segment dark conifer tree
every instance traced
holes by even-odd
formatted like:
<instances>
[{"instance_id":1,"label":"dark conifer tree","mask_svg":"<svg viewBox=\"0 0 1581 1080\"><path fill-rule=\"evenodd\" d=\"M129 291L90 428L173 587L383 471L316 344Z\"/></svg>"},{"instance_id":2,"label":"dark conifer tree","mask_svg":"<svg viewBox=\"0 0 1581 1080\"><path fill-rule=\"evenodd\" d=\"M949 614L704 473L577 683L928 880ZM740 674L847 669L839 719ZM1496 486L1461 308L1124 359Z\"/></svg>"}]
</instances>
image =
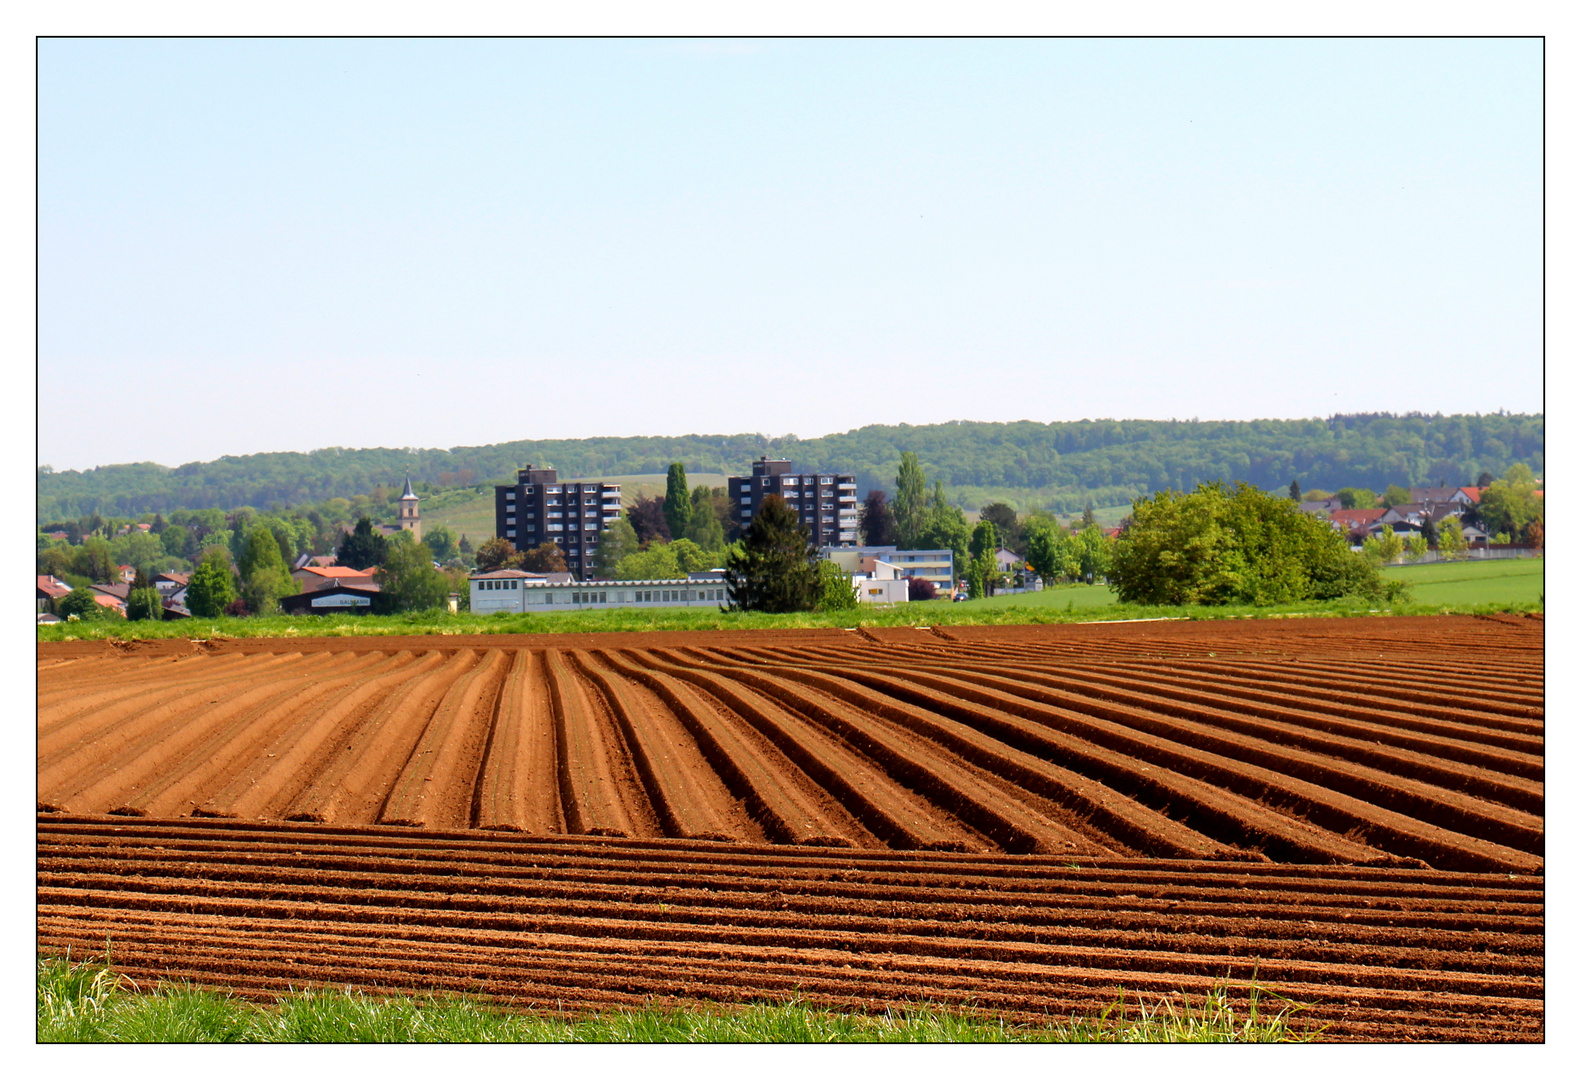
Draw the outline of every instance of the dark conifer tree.
<instances>
[{"instance_id":1,"label":"dark conifer tree","mask_svg":"<svg viewBox=\"0 0 1581 1080\"><path fill-rule=\"evenodd\" d=\"M771 494L762 501L751 523L743 535L739 551L732 551L726 561L725 578L732 609L781 613L813 610L820 598L822 590L818 569L819 554L806 532L780 496Z\"/></svg>"},{"instance_id":2,"label":"dark conifer tree","mask_svg":"<svg viewBox=\"0 0 1581 1080\"><path fill-rule=\"evenodd\" d=\"M886 492L878 487L869 491L864 502L859 523L863 544L869 546L884 546L897 544L894 516L888 504Z\"/></svg>"},{"instance_id":3,"label":"dark conifer tree","mask_svg":"<svg viewBox=\"0 0 1581 1080\"><path fill-rule=\"evenodd\" d=\"M374 531L371 521L368 517L360 517L351 534L345 534L337 551L337 564L341 566L362 569L381 565L386 555L386 539Z\"/></svg>"},{"instance_id":4,"label":"dark conifer tree","mask_svg":"<svg viewBox=\"0 0 1581 1080\"><path fill-rule=\"evenodd\" d=\"M1290 485L1289 494L1291 500L1298 503L1301 502L1301 488L1297 480L1293 479Z\"/></svg>"},{"instance_id":5,"label":"dark conifer tree","mask_svg":"<svg viewBox=\"0 0 1581 1080\"><path fill-rule=\"evenodd\" d=\"M668 470L666 491L663 504L663 514L671 539L685 536L692 515L692 500L683 463L672 462Z\"/></svg>"}]
</instances>

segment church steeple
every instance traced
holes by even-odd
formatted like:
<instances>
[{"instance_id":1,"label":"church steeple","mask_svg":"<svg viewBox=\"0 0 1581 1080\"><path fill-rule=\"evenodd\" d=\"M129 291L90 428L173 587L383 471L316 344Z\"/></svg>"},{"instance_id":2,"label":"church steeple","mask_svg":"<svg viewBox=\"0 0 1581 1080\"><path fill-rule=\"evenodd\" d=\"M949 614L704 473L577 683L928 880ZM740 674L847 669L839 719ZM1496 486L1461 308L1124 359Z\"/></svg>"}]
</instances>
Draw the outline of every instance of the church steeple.
<instances>
[{"instance_id":1,"label":"church steeple","mask_svg":"<svg viewBox=\"0 0 1581 1080\"><path fill-rule=\"evenodd\" d=\"M399 525L401 529L412 532L415 540L421 541L421 527L418 506L418 498L413 491L408 473L406 477L404 490L399 502Z\"/></svg>"}]
</instances>

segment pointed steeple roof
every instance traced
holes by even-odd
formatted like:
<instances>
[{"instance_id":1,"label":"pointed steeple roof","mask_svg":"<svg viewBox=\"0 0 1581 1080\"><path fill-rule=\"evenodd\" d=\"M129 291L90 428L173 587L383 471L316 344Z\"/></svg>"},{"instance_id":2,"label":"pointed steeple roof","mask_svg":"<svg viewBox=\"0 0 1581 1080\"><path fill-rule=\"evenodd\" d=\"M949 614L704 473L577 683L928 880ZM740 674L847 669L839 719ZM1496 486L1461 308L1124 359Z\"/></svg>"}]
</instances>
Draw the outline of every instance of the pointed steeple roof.
<instances>
[{"instance_id":1,"label":"pointed steeple roof","mask_svg":"<svg viewBox=\"0 0 1581 1080\"><path fill-rule=\"evenodd\" d=\"M403 494L401 497L402 500L409 499L418 499L413 491L410 481L409 475L407 475L405 481L405 486Z\"/></svg>"}]
</instances>

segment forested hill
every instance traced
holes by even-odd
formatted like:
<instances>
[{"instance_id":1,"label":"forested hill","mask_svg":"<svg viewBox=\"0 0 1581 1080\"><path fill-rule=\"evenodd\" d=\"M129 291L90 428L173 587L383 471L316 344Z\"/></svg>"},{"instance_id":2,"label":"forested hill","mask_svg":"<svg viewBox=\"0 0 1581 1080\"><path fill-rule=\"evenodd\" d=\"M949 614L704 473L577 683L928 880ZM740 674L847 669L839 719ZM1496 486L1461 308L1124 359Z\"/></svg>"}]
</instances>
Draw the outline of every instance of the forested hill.
<instances>
[{"instance_id":1,"label":"forested hill","mask_svg":"<svg viewBox=\"0 0 1581 1080\"><path fill-rule=\"evenodd\" d=\"M403 475L441 488L506 482L523 463L558 468L565 478L663 473L674 460L693 472L744 473L759 455L790 457L798 470L855 472L860 486L892 488L901 452L916 451L929 475L970 507L990 496L1067 512L1091 498L1097 505L1116 505L1163 488L1189 489L1202 480L1243 480L1268 489L1298 480L1303 488L1471 483L1482 470L1498 475L1518 461L1543 475L1544 416L1508 414L1442 416L1369 414L1306 420L1206 421L955 422L924 426L873 426L814 439L752 435L604 438L520 442L440 449L332 449L229 457L172 468L151 463L107 466L79 472L38 470L38 521L58 521L93 513L123 516L185 508L291 505L369 493L377 486L399 484Z\"/></svg>"}]
</instances>

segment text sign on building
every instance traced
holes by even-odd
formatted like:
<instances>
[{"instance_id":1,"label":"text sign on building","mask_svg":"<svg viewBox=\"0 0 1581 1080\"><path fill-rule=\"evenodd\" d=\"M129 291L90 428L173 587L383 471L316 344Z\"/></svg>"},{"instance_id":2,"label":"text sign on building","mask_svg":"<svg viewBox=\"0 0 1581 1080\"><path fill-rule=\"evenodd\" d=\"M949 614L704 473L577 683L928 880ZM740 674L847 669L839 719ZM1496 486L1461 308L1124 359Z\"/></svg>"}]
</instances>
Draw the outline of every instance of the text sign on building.
<instances>
[{"instance_id":1,"label":"text sign on building","mask_svg":"<svg viewBox=\"0 0 1581 1080\"><path fill-rule=\"evenodd\" d=\"M364 596L340 595L326 597L316 597L311 599L310 606L318 607L370 606L371 598Z\"/></svg>"}]
</instances>

